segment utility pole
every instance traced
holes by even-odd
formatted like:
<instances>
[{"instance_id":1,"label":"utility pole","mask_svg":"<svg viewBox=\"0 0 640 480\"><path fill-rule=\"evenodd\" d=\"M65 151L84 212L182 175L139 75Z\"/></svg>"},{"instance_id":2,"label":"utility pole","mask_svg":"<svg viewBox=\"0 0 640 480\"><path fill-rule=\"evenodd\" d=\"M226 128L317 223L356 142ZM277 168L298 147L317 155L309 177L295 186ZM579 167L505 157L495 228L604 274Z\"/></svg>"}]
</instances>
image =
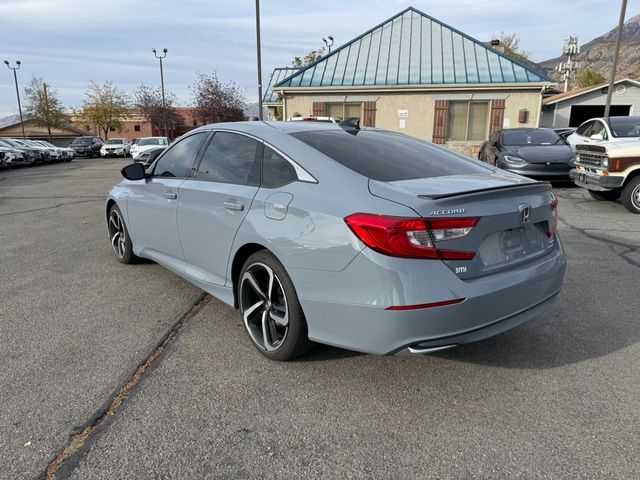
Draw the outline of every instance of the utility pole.
<instances>
[{"instance_id":1,"label":"utility pole","mask_svg":"<svg viewBox=\"0 0 640 480\"><path fill-rule=\"evenodd\" d=\"M5 59L4 63L8 66L7 67L13 71L14 78L17 98L21 126L22 134L22 139L26 139L22 112L17 78L17 74L16 71L21 67L21 61L19 60L16 61L16 67L11 67L9 61Z\"/></svg>"},{"instance_id":2,"label":"utility pole","mask_svg":"<svg viewBox=\"0 0 640 480\"><path fill-rule=\"evenodd\" d=\"M262 82L261 59L261 51L260 28L260 11L259 0L256 0L255 4L256 6L256 36L257 58L258 86L258 118L261 122L263 120L262 93Z\"/></svg>"},{"instance_id":3,"label":"utility pole","mask_svg":"<svg viewBox=\"0 0 640 480\"><path fill-rule=\"evenodd\" d=\"M153 48L152 51L154 53L155 57L159 59L160 65L161 85L162 99L163 111L164 131L164 135L169 139L168 127L167 118L167 112L165 100L165 95L163 75L163 60L166 56L168 49L166 48L163 49L163 55L158 55L155 48Z\"/></svg>"},{"instance_id":4,"label":"utility pole","mask_svg":"<svg viewBox=\"0 0 640 480\"><path fill-rule=\"evenodd\" d=\"M612 67L610 77L606 101L605 107L604 116L608 117L610 113L610 108L615 80L619 51L623 33L624 21L626 12L627 0L622 0L621 8L617 33L615 49Z\"/></svg>"},{"instance_id":5,"label":"utility pole","mask_svg":"<svg viewBox=\"0 0 640 480\"><path fill-rule=\"evenodd\" d=\"M51 122L50 116L48 99L47 90L47 84L43 83L44 94L46 118L47 124L49 142L52 143Z\"/></svg>"},{"instance_id":6,"label":"utility pole","mask_svg":"<svg viewBox=\"0 0 640 480\"><path fill-rule=\"evenodd\" d=\"M556 66L556 70L561 74L561 79L564 83L564 92L568 91L570 82L575 78L575 71L580 68L580 64L572 60L580 51L580 48L578 44L578 36L571 36L564 41L563 54L567 56L567 62L562 62Z\"/></svg>"}]
</instances>

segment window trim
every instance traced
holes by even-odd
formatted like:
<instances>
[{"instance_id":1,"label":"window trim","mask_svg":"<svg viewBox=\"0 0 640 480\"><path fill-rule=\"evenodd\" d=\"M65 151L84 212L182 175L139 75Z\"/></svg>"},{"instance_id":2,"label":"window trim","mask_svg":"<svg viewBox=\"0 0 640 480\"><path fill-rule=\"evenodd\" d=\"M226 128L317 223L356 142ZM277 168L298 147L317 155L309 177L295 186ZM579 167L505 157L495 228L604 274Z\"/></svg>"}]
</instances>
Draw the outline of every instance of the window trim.
<instances>
[{"instance_id":1,"label":"window trim","mask_svg":"<svg viewBox=\"0 0 640 480\"><path fill-rule=\"evenodd\" d=\"M192 178L195 165L199 165L200 159L204 151L203 146L208 143L211 136L211 132L205 131L195 131L195 130L180 138L179 142L176 142L172 145L167 144L165 150L158 155L148 170L151 174L151 178L161 178L184 179ZM164 177L160 175L155 175L155 169L158 163L165 155L165 154L179 143L197 134L201 134L202 133L206 134L202 144L200 147L190 168L189 175L185 177Z\"/></svg>"},{"instance_id":2,"label":"window trim","mask_svg":"<svg viewBox=\"0 0 640 480\"><path fill-rule=\"evenodd\" d=\"M262 150L263 150L262 146L267 146L283 157L288 162L292 165L296 172L297 177L297 181L316 184L319 183L317 179L278 148L258 137L249 133L228 129L218 129L214 128L209 131L209 136L205 143L204 148L208 147L213 138L217 132L235 133L256 140L260 145ZM194 174L199 169L205 149L202 149L198 155L197 160L192 168L192 174L189 178L197 179ZM260 167L261 177L260 182L262 185L262 153L260 156ZM213 181L204 179L198 181ZM263 188L261 184L259 188Z\"/></svg>"}]
</instances>

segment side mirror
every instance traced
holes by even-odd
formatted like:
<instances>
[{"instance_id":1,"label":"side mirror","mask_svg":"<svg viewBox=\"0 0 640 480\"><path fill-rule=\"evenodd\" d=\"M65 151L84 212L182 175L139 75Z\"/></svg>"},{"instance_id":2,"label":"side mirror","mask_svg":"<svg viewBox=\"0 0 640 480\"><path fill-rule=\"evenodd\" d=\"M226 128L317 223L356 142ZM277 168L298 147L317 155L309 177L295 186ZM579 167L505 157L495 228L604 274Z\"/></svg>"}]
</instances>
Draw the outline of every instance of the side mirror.
<instances>
[{"instance_id":1,"label":"side mirror","mask_svg":"<svg viewBox=\"0 0 640 480\"><path fill-rule=\"evenodd\" d=\"M142 180L146 178L146 173L145 168L142 164L138 163L134 163L129 165L128 165L121 169L121 173L125 179L134 181L138 180Z\"/></svg>"},{"instance_id":2,"label":"side mirror","mask_svg":"<svg viewBox=\"0 0 640 480\"><path fill-rule=\"evenodd\" d=\"M594 140L599 141L603 140L604 138L602 134L594 134L590 136L590 139Z\"/></svg>"}]
</instances>

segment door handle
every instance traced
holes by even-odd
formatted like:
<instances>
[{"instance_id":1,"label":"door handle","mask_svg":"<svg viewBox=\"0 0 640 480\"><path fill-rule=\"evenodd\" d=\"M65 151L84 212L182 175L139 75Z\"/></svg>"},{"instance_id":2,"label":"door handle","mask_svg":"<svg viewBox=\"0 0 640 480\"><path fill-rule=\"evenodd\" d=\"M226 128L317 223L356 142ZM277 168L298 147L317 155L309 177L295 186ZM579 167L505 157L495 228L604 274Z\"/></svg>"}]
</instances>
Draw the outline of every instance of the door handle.
<instances>
[{"instance_id":1,"label":"door handle","mask_svg":"<svg viewBox=\"0 0 640 480\"><path fill-rule=\"evenodd\" d=\"M165 193L165 197L169 199L175 199L177 198L177 194L173 192L168 191L166 192Z\"/></svg>"},{"instance_id":2,"label":"door handle","mask_svg":"<svg viewBox=\"0 0 640 480\"><path fill-rule=\"evenodd\" d=\"M228 210L240 211L244 210L244 205L242 204L237 203L233 202L224 202L223 204L225 208L230 209Z\"/></svg>"}]
</instances>

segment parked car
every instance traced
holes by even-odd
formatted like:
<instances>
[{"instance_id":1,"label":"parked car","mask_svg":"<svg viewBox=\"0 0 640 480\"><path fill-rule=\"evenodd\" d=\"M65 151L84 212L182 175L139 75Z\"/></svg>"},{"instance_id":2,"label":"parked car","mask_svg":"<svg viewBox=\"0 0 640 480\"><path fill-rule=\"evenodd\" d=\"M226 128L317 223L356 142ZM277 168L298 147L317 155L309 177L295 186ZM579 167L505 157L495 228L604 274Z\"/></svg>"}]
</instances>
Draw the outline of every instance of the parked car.
<instances>
[{"instance_id":1,"label":"parked car","mask_svg":"<svg viewBox=\"0 0 640 480\"><path fill-rule=\"evenodd\" d=\"M156 148L159 146L167 146L168 142L166 137L145 137L143 138L139 138L137 143L134 145L132 145L130 152L133 159L135 161L142 152Z\"/></svg>"},{"instance_id":2,"label":"parked car","mask_svg":"<svg viewBox=\"0 0 640 480\"><path fill-rule=\"evenodd\" d=\"M24 157L24 166L29 166L34 165L37 163L45 163L45 155L43 151L35 148L24 145L12 139L0 139L0 147L12 149L22 153Z\"/></svg>"},{"instance_id":3,"label":"parked car","mask_svg":"<svg viewBox=\"0 0 640 480\"><path fill-rule=\"evenodd\" d=\"M576 132L567 137L568 142L575 150L575 146L579 144L603 144L603 142L617 142L640 137L640 116L618 116L614 117L603 117L591 119L585 122L577 128Z\"/></svg>"},{"instance_id":4,"label":"parked car","mask_svg":"<svg viewBox=\"0 0 640 480\"><path fill-rule=\"evenodd\" d=\"M100 150L103 144L102 138L94 136L81 136L74 139L70 146L74 151L74 156L84 156L90 158L96 157L100 156Z\"/></svg>"},{"instance_id":5,"label":"parked car","mask_svg":"<svg viewBox=\"0 0 640 480\"><path fill-rule=\"evenodd\" d=\"M135 162L141 163L147 167L151 165L155 159L168 147L158 147L150 150L143 151L136 157Z\"/></svg>"},{"instance_id":6,"label":"parked car","mask_svg":"<svg viewBox=\"0 0 640 480\"><path fill-rule=\"evenodd\" d=\"M33 164L33 160L29 160L28 155L23 151L9 146L5 146L1 140L0 142L0 150L4 155L5 168L14 168L31 165Z\"/></svg>"},{"instance_id":7,"label":"parked car","mask_svg":"<svg viewBox=\"0 0 640 480\"><path fill-rule=\"evenodd\" d=\"M209 125L193 130L171 145L148 170L138 162L121 169L125 178L109 192L105 210L109 239L115 255L121 263L133 263L140 257L153 259L230 305L239 308L250 340L265 357L285 361L303 353L315 342L376 354L425 353L479 340L503 332L544 312L560 291L565 269L564 253L556 231L558 202L549 185L496 169L443 148L397 133L355 126L310 122L240 122Z\"/></svg>"},{"instance_id":8,"label":"parked car","mask_svg":"<svg viewBox=\"0 0 640 480\"><path fill-rule=\"evenodd\" d=\"M102 146L100 150L100 154L102 157L111 156L118 156L125 157L129 155L130 148L130 144L126 138L113 138L107 140Z\"/></svg>"},{"instance_id":9,"label":"parked car","mask_svg":"<svg viewBox=\"0 0 640 480\"><path fill-rule=\"evenodd\" d=\"M40 141L34 140L25 140L24 142L33 147L38 148L44 148L48 156L49 161L53 163L63 161L62 149L51 144L46 144Z\"/></svg>"},{"instance_id":10,"label":"parked car","mask_svg":"<svg viewBox=\"0 0 640 480\"><path fill-rule=\"evenodd\" d=\"M492 135L490 139L482 144L479 154L479 159L507 171L532 178L543 178L561 180L569 180L569 172L574 165L575 154L568 144L553 129L535 128L517 128L500 130Z\"/></svg>"},{"instance_id":11,"label":"parked car","mask_svg":"<svg viewBox=\"0 0 640 480\"><path fill-rule=\"evenodd\" d=\"M60 147L46 141L40 140L34 141L48 148L52 148L58 150L60 153L60 159L66 162L70 162L74 155L73 149L66 147Z\"/></svg>"},{"instance_id":12,"label":"parked car","mask_svg":"<svg viewBox=\"0 0 640 480\"><path fill-rule=\"evenodd\" d=\"M623 204L627 210L633 213L640 214L640 142L636 139L630 139L626 141L610 142L603 145L576 145L577 156L575 169L571 171L571 177L578 186L586 188L594 199L615 201L621 198Z\"/></svg>"},{"instance_id":13,"label":"parked car","mask_svg":"<svg viewBox=\"0 0 640 480\"><path fill-rule=\"evenodd\" d=\"M34 165L47 163L51 161L50 153L48 149L40 145L34 144L29 140L17 139L8 139L16 145L25 148L33 149L38 153L34 161Z\"/></svg>"}]
</instances>

